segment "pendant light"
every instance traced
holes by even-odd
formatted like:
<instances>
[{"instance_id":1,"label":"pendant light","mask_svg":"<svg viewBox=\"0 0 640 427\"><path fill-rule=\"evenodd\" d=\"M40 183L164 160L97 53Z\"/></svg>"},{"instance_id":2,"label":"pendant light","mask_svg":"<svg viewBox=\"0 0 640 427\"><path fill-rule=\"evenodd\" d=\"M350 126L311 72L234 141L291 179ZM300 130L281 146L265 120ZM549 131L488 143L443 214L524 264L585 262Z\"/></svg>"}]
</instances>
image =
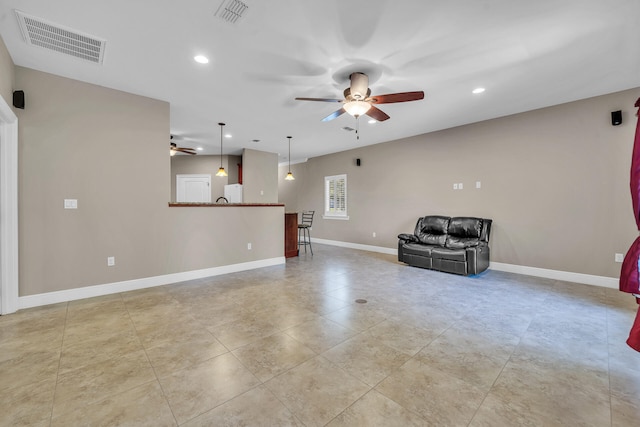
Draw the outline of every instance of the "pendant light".
<instances>
[{"instance_id":1,"label":"pendant light","mask_svg":"<svg viewBox=\"0 0 640 427\"><path fill-rule=\"evenodd\" d=\"M229 176L228 175L223 166L223 161L222 157L223 149L223 128L226 124L221 122L217 124L220 126L220 140L221 142L220 147L221 145L220 154L220 167L216 175L216 176L223 177Z\"/></svg>"},{"instance_id":2,"label":"pendant light","mask_svg":"<svg viewBox=\"0 0 640 427\"><path fill-rule=\"evenodd\" d=\"M285 178L285 180L295 180L295 179L290 169L291 169L291 149L290 151L291 145L291 136L287 136L289 143L289 151L288 149L289 154L288 158L289 164L289 170Z\"/></svg>"}]
</instances>

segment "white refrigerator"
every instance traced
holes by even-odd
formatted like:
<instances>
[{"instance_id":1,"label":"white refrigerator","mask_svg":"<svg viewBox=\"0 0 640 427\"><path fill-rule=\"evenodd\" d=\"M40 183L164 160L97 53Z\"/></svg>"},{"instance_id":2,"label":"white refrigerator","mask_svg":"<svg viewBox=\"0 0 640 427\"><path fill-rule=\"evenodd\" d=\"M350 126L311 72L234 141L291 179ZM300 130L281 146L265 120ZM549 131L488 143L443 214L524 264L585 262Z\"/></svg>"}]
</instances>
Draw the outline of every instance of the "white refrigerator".
<instances>
[{"instance_id":1,"label":"white refrigerator","mask_svg":"<svg viewBox=\"0 0 640 427\"><path fill-rule=\"evenodd\" d=\"M243 199L242 186L241 184L228 184L230 185L225 185L224 190L224 196L228 201L230 203L242 203Z\"/></svg>"}]
</instances>

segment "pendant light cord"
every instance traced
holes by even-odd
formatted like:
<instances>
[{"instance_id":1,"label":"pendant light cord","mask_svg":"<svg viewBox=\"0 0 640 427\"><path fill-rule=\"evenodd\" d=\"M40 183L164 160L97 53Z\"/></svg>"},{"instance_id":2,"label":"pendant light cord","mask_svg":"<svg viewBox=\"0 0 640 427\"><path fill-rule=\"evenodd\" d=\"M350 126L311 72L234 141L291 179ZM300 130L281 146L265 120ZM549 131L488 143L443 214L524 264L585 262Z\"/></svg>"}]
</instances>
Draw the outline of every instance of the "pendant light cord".
<instances>
[{"instance_id":1,"label":"pendant light cord","mask_svg":"<svg viewBox=\"0 0 640 427\"><path fill-rule=\"evenodd\" d=\"M219 123L218 123L220 127L220 135L221 144L220 155L220 159L221 163L220 166L222 169L223 161L222 157L223 155L223 128L225 125L225 123L221 123L223 122Z\"/></svg>"},{"instance_id":2,"label":"pendant light cord","mask_svg":"<svg viewBox=\"0 0 640 427\"><path fill-rule=\"evenodd\" d=\"M288 150L288 157L289 169L288 171L290 174L291 170L291 161L290 157L291 147L291 136L286 137L288 138L289 146L288 144L289 149Z\"/></svg>"}]
</instances>

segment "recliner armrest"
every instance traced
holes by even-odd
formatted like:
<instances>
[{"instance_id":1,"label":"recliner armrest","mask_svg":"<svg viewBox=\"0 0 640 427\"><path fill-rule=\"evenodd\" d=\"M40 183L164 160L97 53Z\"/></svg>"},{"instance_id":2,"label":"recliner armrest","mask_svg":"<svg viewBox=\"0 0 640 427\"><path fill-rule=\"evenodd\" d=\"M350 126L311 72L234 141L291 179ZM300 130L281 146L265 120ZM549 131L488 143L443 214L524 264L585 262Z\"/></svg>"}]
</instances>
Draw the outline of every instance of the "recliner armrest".
<instances>
[{"instance_id":1,"label":"recliner armrest","mask_svg":"<svg viewBox=\"0 0 640 427\"><path fill-rule=\"evenodd\" d=\"M490 259L490 250L488 244L484 242L480 242L477 246L466 248L467 268L467 274L476 274L480 273L485 270L489 267Z\"/></svg>"},{"instance_id":2,"label":"recliner armrest","mask_svg":"<svg viewBox=\"0 0 640 427\"><path fill-rule=\"evenodd\" d=\"M402 240L406 242L412 242L416 243L420 241L419 240L414 234L412 234L403 233L398 235L398 239Z\"/></svg>"}]
</instances>

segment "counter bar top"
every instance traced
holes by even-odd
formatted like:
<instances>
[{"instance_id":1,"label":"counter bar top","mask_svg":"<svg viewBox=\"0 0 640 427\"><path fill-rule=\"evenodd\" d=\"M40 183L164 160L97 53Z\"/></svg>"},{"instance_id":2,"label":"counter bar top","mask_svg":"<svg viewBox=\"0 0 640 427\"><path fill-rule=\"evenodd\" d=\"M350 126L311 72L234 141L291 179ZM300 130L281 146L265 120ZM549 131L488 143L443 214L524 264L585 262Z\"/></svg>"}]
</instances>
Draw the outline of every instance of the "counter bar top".
<instances>
[{"instance_id":1,"label":"counter bar top","mask_svg":"<svg viewBox=\"0 0 640 427\"><path fill-rule=\"evenodd\" d=\"M188 203L180 202L182 203L173 202L169 202L169 207L284 207L285 205L281 203Z\"/></svg>"}]
</instances>

